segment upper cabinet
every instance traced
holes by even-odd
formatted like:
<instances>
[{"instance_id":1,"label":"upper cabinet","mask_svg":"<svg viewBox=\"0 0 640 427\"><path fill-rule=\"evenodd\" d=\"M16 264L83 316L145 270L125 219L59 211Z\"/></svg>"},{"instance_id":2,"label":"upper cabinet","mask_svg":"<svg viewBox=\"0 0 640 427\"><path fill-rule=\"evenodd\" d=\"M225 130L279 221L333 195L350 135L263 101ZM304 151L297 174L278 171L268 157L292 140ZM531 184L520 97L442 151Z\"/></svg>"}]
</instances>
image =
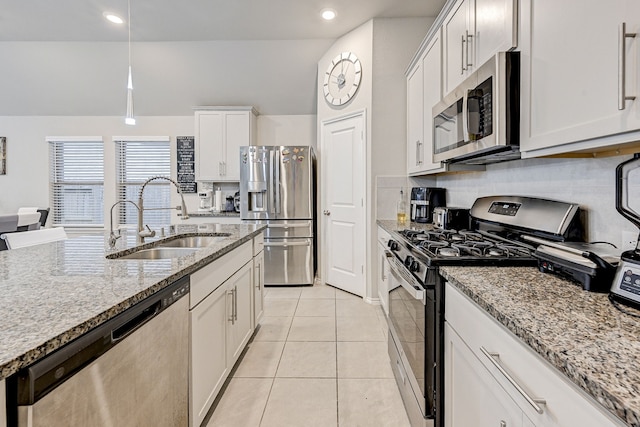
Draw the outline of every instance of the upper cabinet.
<instances>
[{"instance_id":1,"label":"upper cabinet","mask_svg":"<svg viewBox=\"0 0 640 427\"><path fill-rule=\"evenodd\" d=\"M407 78L407 117L408 121L407 136L407 156L408 160L407 169L409 175L419 175L444 171L443 165L439 162L433 162L432 125L432 107L440 101L442 95L441 62L441 33L438 31L430 38L420 56L409 71Z\"/></svg>"},{"instance_id":2,"label":"upper cabinet","mask_svg":"<svg viewBox=\"0 0 640 427\"><path fill-rule=\"evenodd\" d=\"M615 0L604 2L590 2L587 8L581 0L536 0L532 8L533 0L522 0L522 89L521 148L524 158L606 147L640 139L640 46L640 2L636 0Z\"/></svg>"},{"instance_id":3,"label":"upper cabinet","mask_svg":"<svg viewBox=\"0 0 640 427\"><path fill-rule=\"evenodd\" d=\"M447 94L457 87L465 78L499 51L507 51L516 47L518 39L517 28L518 12L517 8L518 0L457 0L449 11L442 24L443 38L443 95Z\"/></svg>"},{"instance_id":4,"label":"upper cabinet","mask_svg":"<svg viewBox=\"0 0 640 427\"><path fill-rule=\"evenodd\" d=\"M195 167L196 181L212 181L216 182L233 181L240 181L239 147L246 145L256 145L256 134L257 112L251 107L202 107L195 111Z\"/></svg>"}]
</instances>

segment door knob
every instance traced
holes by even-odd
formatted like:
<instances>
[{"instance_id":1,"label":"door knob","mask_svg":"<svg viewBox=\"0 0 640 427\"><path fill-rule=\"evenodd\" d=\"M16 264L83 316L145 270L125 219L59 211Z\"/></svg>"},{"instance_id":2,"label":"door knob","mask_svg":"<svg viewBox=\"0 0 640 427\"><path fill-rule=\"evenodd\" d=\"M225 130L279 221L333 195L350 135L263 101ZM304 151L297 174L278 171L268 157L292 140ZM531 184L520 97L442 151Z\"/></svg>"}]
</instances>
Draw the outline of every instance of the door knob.
<instances>
[{"instance_id":1,"label":"door knob","mask_svg":"<svg viewBox=\"0 0 640 427\"><path fill-rule=\"evenodd\" d=\"M324 215L329 216L331 214L329 210L324 210L323 213Z\"/></svg>"}]
</instances>

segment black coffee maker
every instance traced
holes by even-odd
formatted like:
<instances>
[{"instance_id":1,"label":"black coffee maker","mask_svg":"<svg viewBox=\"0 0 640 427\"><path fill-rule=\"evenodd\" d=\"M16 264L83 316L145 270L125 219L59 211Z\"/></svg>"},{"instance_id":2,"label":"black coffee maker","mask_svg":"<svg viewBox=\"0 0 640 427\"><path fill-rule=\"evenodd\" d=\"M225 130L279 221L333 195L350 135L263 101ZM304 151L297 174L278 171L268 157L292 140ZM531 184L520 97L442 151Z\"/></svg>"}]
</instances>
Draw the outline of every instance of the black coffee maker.
<instances>
[{"instance_id":1,"label":"black coffee maker","mask_svg":"<svg viewBox=\"0 0 640 427\"><path fill-rule=\"evenodd\" d=\"M411 211L410 218L411 222L426 223L432 222L433 216L433 210L435 207L446 206L446 192L444 188L422 187L413 187L411 190L411 196L410 203Z\"/></svg>"}]
</instances>

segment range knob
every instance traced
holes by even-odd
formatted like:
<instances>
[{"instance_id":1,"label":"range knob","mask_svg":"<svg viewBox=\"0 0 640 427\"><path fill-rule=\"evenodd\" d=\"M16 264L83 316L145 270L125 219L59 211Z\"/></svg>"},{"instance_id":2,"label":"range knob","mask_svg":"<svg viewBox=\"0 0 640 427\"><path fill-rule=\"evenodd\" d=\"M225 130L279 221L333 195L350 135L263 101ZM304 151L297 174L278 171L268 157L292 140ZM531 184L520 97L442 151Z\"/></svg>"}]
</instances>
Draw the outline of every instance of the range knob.
<instances>
[{"instance_id":1,"label":"range knob","mask_svg":"<svg viewBox=\"0 0 640 427\"><path fill-rule=\"evenodd\" d=\"M409 270L413 272L418 272L420 268L419 269L419 265L418 261L412 261L411 265L409 266Z\"/></svg>"},{"instance_id":2,"label":"range knob","mask_svg":"<svg viewBox=\"0 0 640 427\"><path fill-rule=\"evenodd\" d=\"M397 242L393 240L389 240L388 243L388 247L393 251L395 251L399 250L399 246L398 242Z\"/></svg>"},{"instance_id":3,"label":"range knob","mask_svg":"<svg viewBox=\"0 0 640 427\"><path fill-rule=\"evenodd\" d=\"M413 256L409 255L405 258L404 264L407 268L411 268L410 267L415 261Z\"/></svg>"}]
</instances>

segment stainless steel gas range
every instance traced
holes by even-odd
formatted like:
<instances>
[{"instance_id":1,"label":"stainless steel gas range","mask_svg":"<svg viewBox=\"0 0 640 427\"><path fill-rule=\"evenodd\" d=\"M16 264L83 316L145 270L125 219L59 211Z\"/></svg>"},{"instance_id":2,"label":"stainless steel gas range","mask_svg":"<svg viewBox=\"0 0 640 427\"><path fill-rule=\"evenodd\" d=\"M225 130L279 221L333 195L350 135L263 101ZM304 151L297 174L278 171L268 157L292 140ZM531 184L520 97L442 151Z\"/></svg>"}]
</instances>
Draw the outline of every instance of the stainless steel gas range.
<instances>
[{"instance_id":1,"label":"stainless steel gas range","mask_svg":"<svg viewBox=\"0 0 640 427\"><path fill-rule=\"evenodd\" d=\"M438 272L439 266L535 266L534 247L524 242L523 235L535 236L555 241L582 240L582 229L578 206L570 203L516 196L492 196L477 199L470 211L470 228L466 230L445 230L422 226L419 231L411 228L393 232L388 244L388 258L390 262L389 305L389 353L393 369L412 427L444 426L444 377L443 354L445 313L444 308L444 280Z\"/></svg>"}]
</instances>

